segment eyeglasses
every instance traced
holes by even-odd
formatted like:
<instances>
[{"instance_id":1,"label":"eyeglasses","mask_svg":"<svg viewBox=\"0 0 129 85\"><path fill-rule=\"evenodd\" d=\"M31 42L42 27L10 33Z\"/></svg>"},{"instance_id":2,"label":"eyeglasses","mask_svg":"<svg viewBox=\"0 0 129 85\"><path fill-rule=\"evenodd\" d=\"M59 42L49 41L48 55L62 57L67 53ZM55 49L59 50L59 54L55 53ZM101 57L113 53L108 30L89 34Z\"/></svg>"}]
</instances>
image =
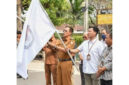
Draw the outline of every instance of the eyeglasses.
<instances>
[{"instance_id":1,"label":"eyeglasses","mask_svg":"<svg viewBox=\"0 0 129 85\"><path fill-rule=\"evenodd\" d=\"M63 32L67 32L67 30L63 30Z\"/></svg>"}]
</instances>

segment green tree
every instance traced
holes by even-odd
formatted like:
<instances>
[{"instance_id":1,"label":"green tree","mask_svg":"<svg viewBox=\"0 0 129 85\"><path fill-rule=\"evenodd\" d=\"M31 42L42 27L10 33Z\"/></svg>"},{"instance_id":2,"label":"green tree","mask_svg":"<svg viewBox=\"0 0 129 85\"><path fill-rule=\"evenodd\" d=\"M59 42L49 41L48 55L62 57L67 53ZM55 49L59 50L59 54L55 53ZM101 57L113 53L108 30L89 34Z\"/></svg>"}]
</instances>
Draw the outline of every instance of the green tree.
<instances>
[{"instance_id":1,"label":"green tree","mask_svg":"<svg viewBox=\"0 0 129 85\"><path fill-rule=\"evenodd\" d=\"M75 24L78 24L78 20L81 19L83 14L81 5L84 0L69 0L71 7L70 12L69 10L70 13L68 14L72 16L69 17L70 22L71 22L73 23L69 23L72 24L74 28ZM71 20L70 21L70 19L71 19Z\"/></svg>"},{"instance_id":2,"label":"green tree","mask_svg":"<svg viewBox=\"0 0 129 85\"><path fill-rule=\"evenodd\" d=\"M54 25L58 26L56 25L66 24L70 24L74 26L76 24L82 24L83 20L82 21L83 17L83 12L80 10L82 9L81 5L84 0L40 0L41 3L43 7L44 7L48 14L50 18L54 24ZM22 0L22 5L23 5L22 9L25 10L27 10L30 4L31 0Z\"/></svg>"},{"instance_id":3,"label":"green tree","mask_svg":"<svg viewBox=\"0 0 129 85\"><path fill-rule=\"evenodd\" d=\"M70 6L66 0L40 0L41 3L44 8L48 14L51 20L54 24L55 25L60 25L64 23L65 23L66 19L66 16L65 16L67 12L70 8ZM31 2L31 0L22 0L23 7L22 8L23 10L27 10L28 9Z\"/></svg>"},{"instance_id":4,"label":"green tree","mask_svg":"<svg viewBox=\"0 0 129 85\"><path fill-rule=\"evenodd\" d=\"M47 12L50 18L54 24L55 25L60 25L64 23L65 23L66 19L66 15L67 11L71 8L70 7L67 1L65 0L41 0L41 2L43 6Z\"/></svg>"},{"instance_id":5,"label":"green tree","mask_svg":"<svg viewBox=\"0 0 129 85\"><path fill-rule=\"evenodd\" d=\"M29 6L31 2L31 0L22 0L22 10L28 10Z\"/></svg>"}]
</instances>

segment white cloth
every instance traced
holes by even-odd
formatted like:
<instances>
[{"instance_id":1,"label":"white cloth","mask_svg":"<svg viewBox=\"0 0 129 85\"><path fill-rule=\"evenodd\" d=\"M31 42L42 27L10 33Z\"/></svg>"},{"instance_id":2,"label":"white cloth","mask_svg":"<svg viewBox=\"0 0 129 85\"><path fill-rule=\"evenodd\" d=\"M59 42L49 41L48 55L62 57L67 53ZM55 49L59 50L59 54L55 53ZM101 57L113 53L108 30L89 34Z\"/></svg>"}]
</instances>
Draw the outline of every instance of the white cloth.
<instances>
[{"instance_id":1,"label":"white cloth","mask_svg":"<svg viewBox=\"0 0 129 85\"><path fill-rule=\"evenodd\" d=\"M42 8L40 3L39 0L32 0L32 1L28 10L25 23L24 24L23 30L19 45L18 44L17 53L17 73L21 75L22 77L26 79L28 77L27 70L27 65L34 59L37 54L43 47L48 41L51 38L55 31L55 28L49 19L49 18L44 9Z\"/></svg>"},{"instance_id":2,"label":"white cloth","mask_svg":"<svg viewBox=\"0 0 129 85\"><path fill-rule=\"evenodd\" d=\"M77 49L81 51L83 58L83 72L89 74L93 74L97 72L98 71L99 59L102 53L104 48L103 47L102 43L96 38L95 39L91 41L89 40L83 42ZM95 41L96 41L96 42L89 53L91 57L91 60L87 61L88 49L88 41L89 43L89 49Z\"/></svg>"},{"instance_id":3,"label":"white cloth","mask_svg":"<svg viewBox=\"0 0 129 85\"><path fill-rule=\"evenodd\" d=\"M103 43L104 48L108 47L107 46L106 42L103 40L101 40L102 45Z\"/></svg>"}]
</instances>

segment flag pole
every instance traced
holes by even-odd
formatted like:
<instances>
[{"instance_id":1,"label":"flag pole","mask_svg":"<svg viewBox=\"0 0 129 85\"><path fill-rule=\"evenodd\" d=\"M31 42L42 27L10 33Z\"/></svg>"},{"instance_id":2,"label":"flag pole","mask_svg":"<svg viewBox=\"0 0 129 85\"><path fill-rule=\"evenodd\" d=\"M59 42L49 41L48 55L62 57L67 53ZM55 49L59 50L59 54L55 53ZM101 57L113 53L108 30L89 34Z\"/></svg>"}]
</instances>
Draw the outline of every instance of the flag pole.
<instances>
[{"instance_id":1,"label":"flag pole","mask_svg":"<svg viewBox=\"0 0 129 85\"><path fill-rule=\"evenodd\" d=\"M60 40L60 39L65 49L66 49L66 46L63 41L60 35L53 24L50 19L44 8L42 7L41 3L40 4L42 9L44 11L47 17L52 25L54 29L55 28L56 32ZM70 57L78 72L79 70L77 67L76 63L74 61L70 53L68 50L67 51L68 54ZM40 2L40 1L39 1Z\"/></svg>"},{"instance_id":2,"label":"flag pole","mask_svg":"<svg viewBox=\"0 0 129 85\"><path fill-rule=\"evenodd\" d=\"M23 22L24 22L24 20L18 16L16 17Z\"/></svg>"}]
</instances>

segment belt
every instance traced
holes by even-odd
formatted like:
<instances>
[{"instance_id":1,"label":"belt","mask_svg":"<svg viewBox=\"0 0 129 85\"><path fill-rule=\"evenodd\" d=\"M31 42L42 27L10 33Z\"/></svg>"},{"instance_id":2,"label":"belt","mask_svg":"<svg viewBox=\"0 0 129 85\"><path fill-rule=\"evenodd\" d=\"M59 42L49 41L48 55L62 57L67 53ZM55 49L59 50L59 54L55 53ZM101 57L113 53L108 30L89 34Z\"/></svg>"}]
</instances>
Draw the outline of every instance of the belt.
<instances>
[{"instance_id":1,"label":"belt","mask_svg":"<svg viewBox=\"0 0 129 85\"><path fill-rule=\"evenodd\" d=\"M59 59L60 62L69 61L71 61L70 57L69 59Z\"/></svg>"}]
</instances>

